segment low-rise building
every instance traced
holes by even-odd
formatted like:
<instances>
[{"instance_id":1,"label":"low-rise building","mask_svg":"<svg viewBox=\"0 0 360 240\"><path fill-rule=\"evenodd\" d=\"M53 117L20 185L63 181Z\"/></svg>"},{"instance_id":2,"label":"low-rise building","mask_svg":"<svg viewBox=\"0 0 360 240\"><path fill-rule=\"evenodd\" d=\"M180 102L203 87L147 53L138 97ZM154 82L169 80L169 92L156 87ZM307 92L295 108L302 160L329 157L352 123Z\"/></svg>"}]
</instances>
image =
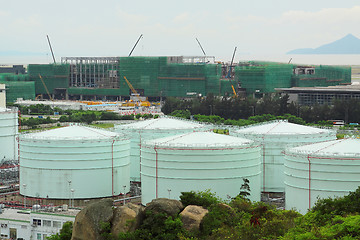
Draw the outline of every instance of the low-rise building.
<instances>
[{"instance_id":1,"label":"low-rise building","mask_svg":"<svg viewBox=\"0 0 360 240\"><path fill-rule=\"evenodd\" d=\"M34 240L46 240L48 236L53 235L59 232L65 222L70 221L74 222L76 214L80 211L79 210L69 209L67 211L63 211L63 208L59 208L59 211L55 206L44 211L42 210L37 211L23 210L7 208L3 209L0 215L0 239Z\"/></svg>"}]
</instances>

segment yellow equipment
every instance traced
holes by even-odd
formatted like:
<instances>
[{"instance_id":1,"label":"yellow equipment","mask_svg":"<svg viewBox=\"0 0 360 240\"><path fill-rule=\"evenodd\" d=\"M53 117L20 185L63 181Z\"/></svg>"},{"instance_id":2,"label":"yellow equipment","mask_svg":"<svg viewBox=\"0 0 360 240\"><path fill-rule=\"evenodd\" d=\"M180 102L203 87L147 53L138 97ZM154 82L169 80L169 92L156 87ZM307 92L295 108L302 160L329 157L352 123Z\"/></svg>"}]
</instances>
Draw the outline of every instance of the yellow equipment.
<instances>
[{"instance_id":1,"label":"yellow equipment","mask_svg":"<svg viewBox=\"0 0 360 240\"><path fill-rule=\"evenodd\" d=\"M231 85L234 95L234 97L237 97L237 94L233 85Z\"/></svg>"},{"instance_id":2,"label":"yellow equipment","mask_svg":"<svg viewBox=\"0 0 360 240\"><path fill-rule=\"evenodd\" d=\"M42 82L43 85L48 95L50 100L53 101L54 100L51 96L47 87L41 75L39 73L39 77Z\"/></svg>"},{"instance_id":3,"label":"yellow equipment","mask_svg":"<svg viewBox=\"0 0 360 240\"><path fill-rule=\"evenodd\" d=\"M150 102L148 101L144 101L139 97L140 95L132 85L127 79L124 75L124 78L127 84L131 90L133 94L138 100L140 104L140 106L144 106L148 107L151 106Z\"/></svg>"}]
</instances>

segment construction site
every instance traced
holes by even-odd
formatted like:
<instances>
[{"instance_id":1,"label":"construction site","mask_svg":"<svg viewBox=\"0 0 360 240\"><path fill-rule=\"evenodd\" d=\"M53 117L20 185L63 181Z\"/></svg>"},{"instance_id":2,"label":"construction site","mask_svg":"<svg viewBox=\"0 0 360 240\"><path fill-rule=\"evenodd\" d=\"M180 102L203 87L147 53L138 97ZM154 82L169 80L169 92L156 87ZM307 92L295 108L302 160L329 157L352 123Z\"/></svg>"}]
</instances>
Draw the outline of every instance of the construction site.
<instances>
[{"instance_id":1,"label":"construction site","mask_svg":"<svg viewBox=\"0 0 360 240\"><path fill-rule=\"evenodd\" d=\"M7 73L0 73L0 83L6 84L7 102L15 102L18 98L29 99L88 100L121 101L133 99L137 101L141 100L158 101L167 97L180 97L184 98L205 96L210 93L219 96L231 96L236 95L261 97L265 94L274 93L276 88L305 87L319 87L351 84L351 68L340 66L312 66L281 63L252 61L227 64L220 62L216 62L214 57L188 57L180 56L174 57L63 57L61 63L55 64L29 64L25 74Z\"/></svg>"}]
</instances>

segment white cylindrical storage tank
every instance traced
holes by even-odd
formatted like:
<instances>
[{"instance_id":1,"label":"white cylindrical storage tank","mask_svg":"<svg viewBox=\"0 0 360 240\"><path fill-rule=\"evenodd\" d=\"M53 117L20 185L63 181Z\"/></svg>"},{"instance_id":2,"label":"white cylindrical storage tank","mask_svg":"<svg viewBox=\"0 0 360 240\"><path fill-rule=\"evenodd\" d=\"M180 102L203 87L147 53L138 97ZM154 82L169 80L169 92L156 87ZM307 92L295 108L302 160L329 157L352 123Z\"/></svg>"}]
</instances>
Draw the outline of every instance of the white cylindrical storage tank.
<instances>
[{"instance_id":1,"label":"white cylindrical storage tank","mask_svg":"<svg viewBox=\"0 0 360 240\"><path fill-rule=\"evenodd\" d=\"M260 201L260 147L250 140L209 132L193 132L190 133L146 141L141 147L142 157L141 167L142 189L142 203L145 204L156 198L164 198L179 199L181 192L188 191L204 191L209 189L222 199L226 199L230 197L238 196L244 177L250 181L251 194L250 199L254 201Z\"/></svg>"},{"instance_id":2,"label":"white cylindrical storage tank","mask_svg":"<svg viewBox=\"0 0 360 240\"><path fill-rule=\"evenodd\" d=\"M297 146L305 144L332 140L336 139L336 132L328 129L323 129L307 126L292 123L282 120L278 120L276 121L268 122L256 125L252 125L235 130L233 134L236 136L242 137L253 140L261 144L262 148L261 150L262 158L262 192L285 192L284 175L284 156L283 151L288 147Z\"/></svg>"},{"instance_id":3,"label":"white cylindrical storage tank","mask_svg":"<svg viewBox=\"0 0 360 240\"><path fill-rule=\"evenodd\" d=\"M14 109L0 108L0 160L18 160L18 142L17 144L16 138L18 134L18 113L17 109Z\"/></svg>"},{"instance_id":4,"label":"white cylindrical storage tank","mask_svg":"<svg viewBox=\"0 0 360 240\"><path fill-rule=\"evenodd\" d=\"M129 140L122 135L90 127L82 126L70 126L37 133L25 134L20 135L20 193L25 196L56 199L82 199L106 197L120 194L124 192L124 185L127 193L130 188L130 178L129 180L130 164L129 159L130 145Z\"/></svg>"},{"instance_id":5,"label":"white cylindrical storage tank","mask_svg":"<svg viewBox=\"0 0 360 240\"><path fill-rule=\"evenodd\" d=\"M349 138L348 139L336 140L306 145L287 149L285 152L285 200L286 209L290 209L294 208L304 215L309 208L313 207L318 198L324 198L348 195L350 191L355 191L360 185L360 140Z\"/></svg>"},{"instance_id":6,"label":"white cylindrical storage tank","mask_svg":"<svg viewBox=\"0 0 360 240\"><path fill-rule=\"evenodd\" d=\"M210 126L193 121L174 118L166 117L160 117L160 118L141 121L134 122L129 124L121 124L114 127L116 132L128 135L130 139L130 161L131 165L130 176L131 181L140 182L140 174L141 168L140 164L141 160L141 154L140 150L142 143L146 140L154 139L169 136L190 132L204 130L210 128Z\"/></svg>"}]
</instances>

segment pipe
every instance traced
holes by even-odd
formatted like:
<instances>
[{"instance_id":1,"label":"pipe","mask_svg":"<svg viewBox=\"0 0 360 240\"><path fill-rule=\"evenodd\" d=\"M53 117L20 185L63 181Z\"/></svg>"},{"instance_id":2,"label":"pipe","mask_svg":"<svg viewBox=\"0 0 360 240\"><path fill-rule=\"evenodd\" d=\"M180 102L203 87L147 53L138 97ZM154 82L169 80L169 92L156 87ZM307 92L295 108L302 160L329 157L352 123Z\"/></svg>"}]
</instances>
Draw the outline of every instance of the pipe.
<instances>
[{"instance_id":1,"label":"pipe","mask_svg":"<svg viewBox=\"0 0 360 240\"><path fill-rule=\"evenodd\" d=\"M309 187L308 185L309 190L308 190L309 192L308 194L309 196L308 195L309 199L308 208L310 211L311 207L311 166L310 155L309 153L307 157L308 161L308 165L309 177Z\"/></svg>"},{"instance_id":2,"label":"pipe","mask_svg":"<svg viewBox=\"0 0 360 240\"><path fill-rule=\"evenodd\" d=\"M139 170L140 174L140 183L141 181L141 169L142 155L141 156L142 150L141 152L142 145L141 130L139 130L139 137L140 143L139 141L140 153L140 157L139 155L140 159L140 162L139 160L140 167L139 165L140 169L139 167L140 172Z\"/></svg>"},{"instance_id":3,"label":"pipe","mask_svg":"<svg viewBox=\"0 0 360 240\"><path fill-rule=\"evenodd\" d=\"M264 143L262 144L263 150L263 155L262 153L263 157L263 192L265 192L266 177L265 170L266 172L265 159L266 159L265 156L265 145Z\"/></svg>"},{"instance_id":4,"label":"pipe","mask_svg":"<svg viewBox=\"0 0 360 240\"><path fill-rule=\"evenodd\" d=\"M113 151L114 147L115 139L113 139L112 144L112 152L111 150L112 154L112 196L114 196L114 161L113 154L114 156Z\"/></svg>"},{"instance_id":5,"label":"pipe","mask_svg":"<svg viewBox=\"0 0 360 240\"><path fill-rule=\"evenodd\" d=\"M158 198L158 154L157 149L155 144L154 149L154 150L156 154L156 198Z\"/></svg>"}]
</instances>

